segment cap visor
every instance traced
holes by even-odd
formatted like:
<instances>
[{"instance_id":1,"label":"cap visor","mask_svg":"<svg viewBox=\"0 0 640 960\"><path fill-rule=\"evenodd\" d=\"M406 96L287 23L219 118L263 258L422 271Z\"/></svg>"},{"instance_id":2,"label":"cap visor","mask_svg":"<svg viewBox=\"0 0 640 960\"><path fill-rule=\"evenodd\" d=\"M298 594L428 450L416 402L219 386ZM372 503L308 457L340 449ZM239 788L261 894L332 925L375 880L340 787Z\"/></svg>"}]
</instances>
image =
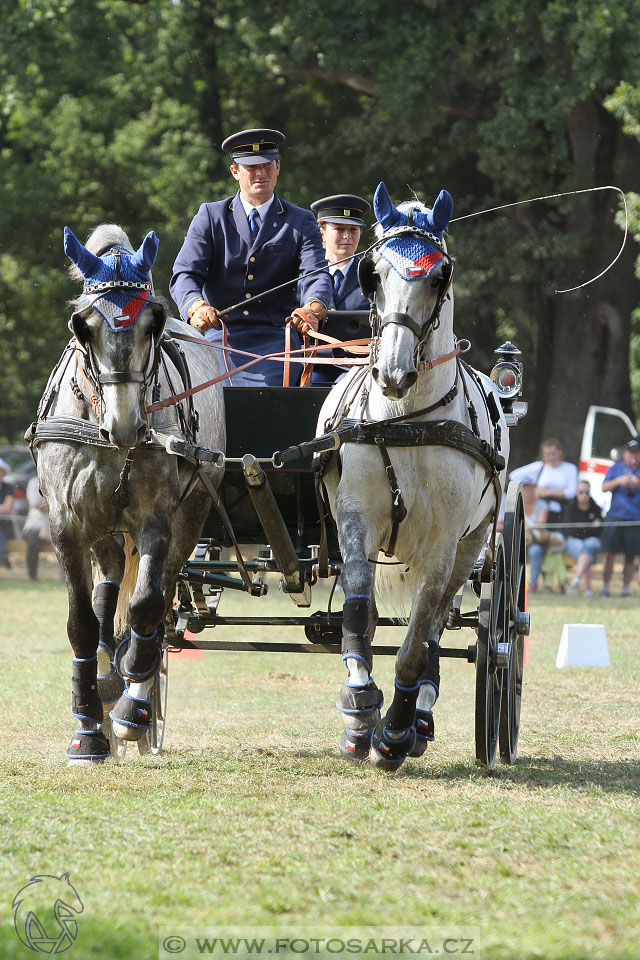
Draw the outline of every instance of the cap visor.
<instances>
[{"instance_id":1,"label":"cap visor","mask_svg":"<svg viewBox=\"0 0 640 960\"><path fill-rule=\"evenodd\" d=\"M332 216L327 217L322 216L318 217L320 222L353 225L361 227L365 225L364 221L351 218L343 218Z\"/></svg>"},{"instance_id":2,"label":"cap visor","mask_svg":"<svg viewBox=\"0 0 640 960\"><path fill-rule=\"evenodd\" d=\"M247 156L233 157L232 158L234 164L246 165L250 166L253 165L269 163L280 158L278 154L252 154Z\"/></svg>"}]
</instances>

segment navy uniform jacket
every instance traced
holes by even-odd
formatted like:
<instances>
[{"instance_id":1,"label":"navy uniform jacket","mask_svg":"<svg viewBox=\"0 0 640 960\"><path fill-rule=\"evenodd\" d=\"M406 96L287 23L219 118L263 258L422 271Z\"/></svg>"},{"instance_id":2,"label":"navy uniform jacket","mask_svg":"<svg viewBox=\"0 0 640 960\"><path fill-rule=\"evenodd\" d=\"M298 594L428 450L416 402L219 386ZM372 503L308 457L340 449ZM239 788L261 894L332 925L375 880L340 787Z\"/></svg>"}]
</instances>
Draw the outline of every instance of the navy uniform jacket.
<instances>
[{"instance_id":1,"label":"navy uniform jacket","mask_svg":"<svg viewBox=\"0 0 640 960\"><path fill-rule=\"evenodd\" d=\"M192 221L182 247L174 263L170 291L183 319L188 322L188 309L195 300L201 298L222 312L228 307L326 264L319 228L312 213L281 199L275 194L254 243L251 237L248 221L238 193L235 197L203 204ZM262 355L283 350L285 319L298 306L316 298L328 307L331 296L331 281L327 270L267 295L229 313L228 336L230 346ZM265 361L232 378L232 384L258 386L282 384L282 364ZM251 359L231 352L228 365L236 367ZM207 330L207 338L218 344L222 339L221 330ZM298 382L302 367L296 364L291 366L291 383ZM296 331L291 330L291 345L294 350L302 341ZM221 369L225 367L221 356Z\"/></svg>"},{"instance_id":2,"label":"navy uniform jacket","mask_svg":"<svg viewBox=\"0 0 640 960\"><path fill-rule=\"evenodd\" d=\"M351 311L358 310L370 311L370 302L362 293L358 282L357 269L359 259L356 255L352 260L340 286L337 298L331 300L331 309ZM314 386L330 386L350 368L327 365L318 365L313 368L311 381ZM344 355L343 351L335 350L328 354L324 352L317 354L321 356L333 355L337 356Z\"/></svg>"}]
</instances>

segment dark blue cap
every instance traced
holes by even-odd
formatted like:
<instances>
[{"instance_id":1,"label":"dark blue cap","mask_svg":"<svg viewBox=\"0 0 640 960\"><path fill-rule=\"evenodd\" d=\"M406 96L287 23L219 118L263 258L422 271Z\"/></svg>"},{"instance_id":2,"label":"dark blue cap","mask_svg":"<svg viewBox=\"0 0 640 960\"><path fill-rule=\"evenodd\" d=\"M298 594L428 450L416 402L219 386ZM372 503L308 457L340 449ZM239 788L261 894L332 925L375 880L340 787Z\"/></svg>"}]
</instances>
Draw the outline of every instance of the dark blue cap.
<instances>
[{"instance_id":1,"label":"dark blue cap","mask_svg":"<svg viewBox=\"0 0 640 960\"><path fill-rule=\"evenodd\" d=\"M225 139L222 144L222 151L230 152L232 160L236 163L251 165L266 163L279 159L279 148L285 141L285 136L277 130L256 128L241 131Z\"/></svg>"},{"instance_id":2,"label":"dark blue cap","mask_svg":"<svg viewBox=\"0 0 640 960\"><path fill-rule=\"evenodd\" d=\"M364 216L370 209L370 203L355 195L346 194L330 196L320 199L311 204L311 209L315 214L318 221L342 224L353 224L361 227L365 225Z\"/></svg>"}]
</instances>

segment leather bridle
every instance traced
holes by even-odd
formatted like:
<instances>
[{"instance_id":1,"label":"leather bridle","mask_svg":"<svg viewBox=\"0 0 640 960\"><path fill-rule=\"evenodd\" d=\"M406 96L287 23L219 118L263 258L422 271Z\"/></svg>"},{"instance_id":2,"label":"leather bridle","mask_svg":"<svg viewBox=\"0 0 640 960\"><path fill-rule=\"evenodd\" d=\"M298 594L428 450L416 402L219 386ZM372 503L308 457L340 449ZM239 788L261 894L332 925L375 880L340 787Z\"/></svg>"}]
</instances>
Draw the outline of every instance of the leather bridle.
<instances>
[{"instance_id":1,"label":"leather bridle","mask_svg":"<svg viewBox=\"0 0 640 960\"><path fill-rule=\"evenodd\" d=\"M386 325L396 325L408 328L417 339L415 353L417 359L430 332L439 327L441 310L448 295L453 281L454 261L439 238L433 234L416 226L412 222L410 210L408 224L385 231L377 241L369 247L361 261L359 275L363 291L372 301L371 321L374 342L379 336ZM446 261L441 273L435 302L428 318L424 323L420 323L407 313L392 312L381 317L376 305L376 289L373 253L390 240L405 236L418 237L435 247ZM411 278L412 282L416 282L418 278Z\"/></svg>"}]
</instances>

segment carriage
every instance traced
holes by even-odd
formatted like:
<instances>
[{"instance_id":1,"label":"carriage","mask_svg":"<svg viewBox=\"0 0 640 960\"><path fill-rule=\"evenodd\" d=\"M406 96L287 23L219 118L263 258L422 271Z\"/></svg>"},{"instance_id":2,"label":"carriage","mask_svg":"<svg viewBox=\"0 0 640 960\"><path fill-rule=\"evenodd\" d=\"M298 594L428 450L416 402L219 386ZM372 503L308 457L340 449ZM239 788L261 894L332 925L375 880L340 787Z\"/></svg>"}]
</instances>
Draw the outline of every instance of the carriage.
<instances>
[{"instance_id":1,"label":"carriage","mask_svg":"<svg viewBox=\"0 0 640 960\"><path fill-rule=\"evenodd\" d=\"M71 762L100 762L135 740L141 752L161 751L166 715L169 650L188 649L341 654L348 671L337 704L346 719L339 749L344 757L396 770L407 756L420 756L433 738L432 707L439 693L439 660L450 656L475 664L475 758L487 767L516 759L527 632L524 510L519 484L505 485L509 430L527 410L520 398L522 371L513 343L502 344L490 379L472 369L459 356L464 347L453 335L452 261L442 237L453 205L443 190L431 210L415 202L395 209L382 183L374 199L379 235L360 262L360 283L374 305L370 314L331 313L326 331L342 342L373 328L371 357L332 388L224 388L214 376L205 343L165 316L153 299L150 272L158 242L150 233L134 255L125 235L109 230L92 239L92 253L66 231L66 250L85 286L70 323L74 338L50 379L29 439L40 447L39 478L51 509L52 534L70 594L69 636L73 647L72 714L81 722L67 754ZM224 591L239 590L257 598L266 594L265 574L275 574L296 610L290 617L259 616L257 600L247 601L247 616L224 616ZM409 619L379 616L373 582L377 563L412 584ZM306 640L299 643L237 641L219 628L257 625L299 626ZM382 694L370 675L374 655L396 655L396 679L392 707L381 718ZM312 608L313 587L340 579L345 598L342 611ZM371 645L376 626L397 626L407 634L402 645ZM443 646L441 635L467 626L477 634L473 644ZM169 419L149 417L171 402ZM223 639L207 639L207 627L218 627ZM163 390L171 400L154 402Z\"/></svg>"},{"instance_id":2,"label":"carriage","mask_svg":"<svg viewBox=\"0 0 640 960\"><path fill-rule=\"evenodd\" d=\"M315 585L334 584L341 571L341 559L334 525L327 520L323 533L322 501L318 499L311 440L328 388L264 388L225 388L227 443L225 476L219 491L251 580L250 584L241 578L228 530L213 506L194 556L184 566L177 584L176 602L168 618L162 672L152 700L155 719L150 733L137 743L142 752L161 752L166 717L168 652L194 648L203 650L341 655L342 612L315 608L312 598ZM454 599L446 627L448 633L471 629L477 636L467 644L440 645L440 658L459 658L475 666L475 759L492 769L498 753L503 763L513 763L516 757L523 678L525 636L529 634L529 616L526 610L526 563L524 517L520 484L512 482L507 489L501 534L481 553L465 592ZM246 615L225 616L224 592L231 589L259 597L266 594L265 574L277 574L293 605L291 616L260 615L260 603L246 602ZM306 638L300 642L237 640L232 636L237 628L298 626ZM363 336L368 328L368 313L330 314L327 330L341 340ZM508 389L504 402L509 425L516 425L525 405ZM512 344L498 348L500 370L513 370L514 355ZM379 617L378 625L404 630L404 621L395 617ZM374 645L376 655L396 655L400 644ZM252 467L261 473L257 496L251 484ZM327 560L323 565L320 553L323 536L327 539ZM215 640L207 636L213 627L232 629L216 631Z\"/></svg>"}]
</instances>

